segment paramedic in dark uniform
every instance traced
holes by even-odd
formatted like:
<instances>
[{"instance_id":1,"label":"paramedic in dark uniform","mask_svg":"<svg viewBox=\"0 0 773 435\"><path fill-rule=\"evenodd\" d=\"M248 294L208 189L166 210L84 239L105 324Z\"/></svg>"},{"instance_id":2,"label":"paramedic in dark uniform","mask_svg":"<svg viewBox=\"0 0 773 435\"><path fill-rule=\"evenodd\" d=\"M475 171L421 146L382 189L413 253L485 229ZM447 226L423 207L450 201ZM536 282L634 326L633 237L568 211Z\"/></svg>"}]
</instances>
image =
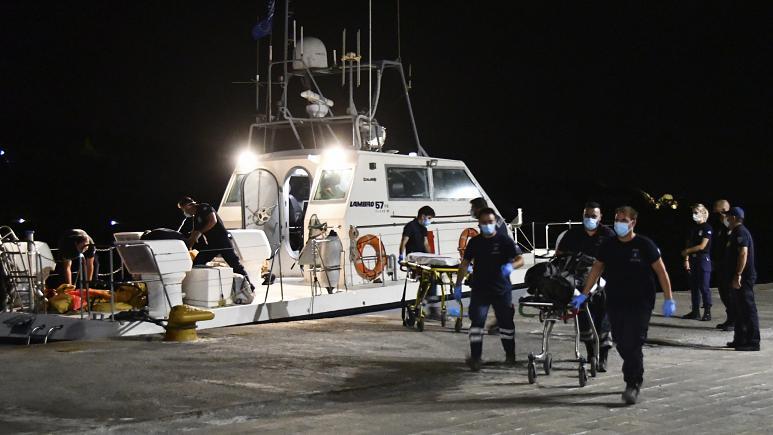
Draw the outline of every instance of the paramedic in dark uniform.
<instances>
[{"instance_id":1,"label":"paramedic in dark uniform","mask_svg":"<svg viewBox=\"0 0 773 435\"><path fill-rule=\"evenodd\" d=\"M468 311L472 323L469 334L471 353L468 363L473 372L480 370L482 352L483 330L489 307L493 306L499 328L500 338L506 354L505 363L515 365L515 341L514 310L512 302L512 285L510 279L511 272L524 264L521 251L510 237L496 231L496 214L492 208L484 208L479 213L479 222L480 234L470 240L464 252L464 257L458 269L454 295L457 301L461 300L462 293L461 286L471 261L475 270L471 285L471 297Z\"/></svg>"},{"instance_id":2,"label":"paramedic in dark uniform","mask_svg":"<svg viewBox=\"0 0 773 435\"><path fill-rule=\"evenodd\" d=\"M556 252L557 256L568 253L581 253L597 259L599 248L604 241L615 237L614 230L601 225L602 216L600 205L595 202L589 202L584 205L583 214L583 227L573 227L566 232L559 243ZM599 338L599 352L598 371L606 372L608 352L612 345L612 341L609 333L610 328L605 309L605 293L601 291L594 294L589 303L589 307ZM590 322L587 314L584 310L579 317L581 332L581 338L587 347L588 359L595 354L593 347L595 341L592 336Z\"/></svg>"},{"instance_id":3,"label":"paramedic in dark uniform","mask_svg":"<svg viewBox=\"0 0 773 435\"><path fill-rule=\"evenodd\" d=\"M408 254L415 252L422 253L428 253L431 251L428 240L428 232L427 227L431 224L431 220L435 217L435 212L430 206L422 206L417 213L417 217L409 222L404 226L399 250L398 262L402 262ZM432 319L440 319L441 315L440 307L435 304L430 304L429 307L428 317ZM431 288L427 294L427 299L434 299L437 295L437 287L436 285Z\"/></svg>"},{"instance_id":4,"label":"paramedic in dark uniform","mask_svg":"<svg viewBox=\"0 0 773 435\"><path fill-rule=\"evenodd\" d=\"M684 260L684 267L689 275L689 283L692 299L692 311L681 318L685 319L699 319L703 321L711 321L711 302L710 276L712 268L710 254L713 232L712 226L707 223L708 217L708 211L703 204L697 204L692 207L692 218L695 223L688 236L686 249L682 250L680 254ZM700 303L702 299L704 311L702 318L700 314Z\"/></svg>"},{"instance_id":5,"label":"paramedic in dark uniform","mask_svg":"<svg viewBox=\"0 0 773 435\"><path fill-rule=\"evenodd\" d=\"M577 310L587 300L587 296L594 283L604 274L606 282L607 313L610 321L612 334L618 351L623 360L622 370L626 384L626 388L622 396L625 403L630 404L636 403L643 378L644 369L642 348L646 339L650 317L655 303L655 296L658 282L664 293L663 313L667 318L674 314L676 305L672 297L670 281L658 248L649 238L634 233L638 214L632 207L625 206L616 209L614 228L617 237L608 240L600 247L598 257L591 270L582 293L573 298L572 303Z\"/></svg>"},{"instance_id":6,"label":"paramedic in dark uniform","mask_svg":"<svg viewBox=\"0 0 773 435\"><path fill-rule=\"evenodd\" d=\"M57 277L48 282L50 287L55 287L62 283L67 284L73 284L72 275L72 265L73 261L77 261L82 254L85 273L84 279L88 284L94 277L96 247L93 240L84 230L78 229L71 229L64 232L58 241L57 248L58 248L57 255L58 259L55 273ZM81 273L80 268L77 272Z\"/></svg>"},{"instance_id":7,"label":"paramedic in dark uniform","mask_svg":"<svg viewBox=\"0 0 773 435\"><path fill-rule=\"evenodd\" d=\"M194 265L203 265L220 255L232 269L236 273L243 275L254 291L253 286L231 243L231 236L225 228L221 219L210 205L205 203L196 203L191 197L184 197L178 202L178 206L187 218L193 218L192 230L186 244L190 250L203 237L204 246L196 256L193 262Z\"/></svg>"},{"instance_id":8,"label":"paramedic in dark uniform","mask_svg":"<svg viewBox=\"0 0 773 435\"><path fill-rule=\"evenodd\" d=\"M475 219L478 219L478 215L481 210L488 208L487 202L483 197L479 197L470 201L471 206L470 211L470 216ZM508 225L501 216L495 214L496 220L496 229L497 233L501 233L505 235L509 235L508 229Z\"/></svg>"},{"instance_id":9,"label":"paramedic in dark uniform","mask_svg":"<svg viewBox=\"0 0 773 435\"><path fill-rule=\"evenodd\" d=\"M711 255L713 269L715 280L722 303L725 307L726 315L726 320L715 327L724 331L733 331L735 324L735 311L733 297L728 281L726 283L724 268L724 259L729 231L725 217L726 213L730 210L730 205L727 200L721 199L714 202L714 239L712 244Z\"/></svg>"},{"instance_id":10,"label":"paramedic in dark uniform","mask_svg":"<svg viewBox=\"0 0 773 435\"><path fill-rule=\"evenodd\" d=\"M403 261L406 255L415 252L426 253L430 252L429 242L427 236L428 232L427 227L431 224L431 220L435 217L435 212L430 206L423 206L418 210L417 217L409 222L404 226L399 251L399 261Z\"/></svg>"},{"instance_id":11,"label":"paramedic in dark uniform","mask_svg":"<svg viewBox=\"0 0 773 435\"><path fill-rule=\"evenodd\" d=\"M728 239L725 260L725 276L734 297L735 317L735 329L733 342L728 343L728 347L734 347L736 351L760 351L760 335L758 315L754 295L753 287L756 281L755 257L754 244L750 233L743 223L745 216L744 210L739 207L732 207L726 215L726 220L731 231Z\"/></svg>"}]
</instances>

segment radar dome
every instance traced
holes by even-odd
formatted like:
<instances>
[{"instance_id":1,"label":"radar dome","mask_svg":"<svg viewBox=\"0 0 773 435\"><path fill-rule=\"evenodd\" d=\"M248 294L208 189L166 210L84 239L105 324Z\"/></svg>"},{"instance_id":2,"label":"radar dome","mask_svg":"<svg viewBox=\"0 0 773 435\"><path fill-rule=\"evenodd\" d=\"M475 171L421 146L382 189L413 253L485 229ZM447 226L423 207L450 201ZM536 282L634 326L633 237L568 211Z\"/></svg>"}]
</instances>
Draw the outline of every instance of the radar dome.
<instances>
[{"instance_id":1,"label":"radar dome","mask_svg":"<svg viewBox=\"0 0 773 435\"><path fill-rule=\"evenodd\" d=\"M313 37L305 37L297 43L294 52L294 57L293 68L297 70L301 70L304 68L303 61L308 68L327 68L328 66L327 52L324 44L320 39ZM302 52L302 58L303 62L301 62L301 50Z\"/></svg>"}]
</instances>

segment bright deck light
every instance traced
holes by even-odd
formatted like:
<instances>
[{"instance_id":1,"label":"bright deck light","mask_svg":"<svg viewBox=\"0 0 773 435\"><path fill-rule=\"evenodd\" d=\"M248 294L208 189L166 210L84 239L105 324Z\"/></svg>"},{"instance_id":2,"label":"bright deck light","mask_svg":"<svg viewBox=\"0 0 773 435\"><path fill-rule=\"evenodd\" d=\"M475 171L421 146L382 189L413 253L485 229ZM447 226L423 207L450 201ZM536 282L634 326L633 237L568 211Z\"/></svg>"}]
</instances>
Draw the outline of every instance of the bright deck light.
<instances>
[{"instance_id":1,"label":"bright deck light","mask_svg":"<svg viewBox=\"0 0 773 435\"><path fill-rule=\"evenodd\" d=\"M115 220L110 220L109 223L110 226L114 226L118 225L118 222Z\"/></svg>"},{"instance_id":2,"label":"bright deck light","mask_svg":"<svg viewBox=\"0 0 773 435\"><path fill-rule=\"evenodd\" d=\"M258 164L258 157L255 153L248 149L240 153L237 159L237 166L236 168L237 172L244 173L249 172L257 168Z\"/></svg>"},{"instance_id":3,"label":"bright deck light","mask_svg":"<svg viewBox=\"0 0 773 435\"><path fill-rule=\"evenodd\" d=\"M22 224L26 222L27 221L23 218L19 218L17 221L17 223Z\"/></svg>"}]
</instances>

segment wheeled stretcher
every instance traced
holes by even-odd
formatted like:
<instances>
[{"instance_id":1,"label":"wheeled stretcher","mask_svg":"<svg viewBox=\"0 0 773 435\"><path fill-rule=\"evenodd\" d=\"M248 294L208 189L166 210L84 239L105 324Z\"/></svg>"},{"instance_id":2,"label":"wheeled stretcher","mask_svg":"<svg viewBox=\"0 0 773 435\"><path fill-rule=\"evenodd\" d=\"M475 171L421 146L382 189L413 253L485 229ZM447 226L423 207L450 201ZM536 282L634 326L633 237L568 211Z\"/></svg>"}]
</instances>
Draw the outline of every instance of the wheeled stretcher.
<instances>
[{"instance_id":1,"label":"wheeled stretcher","mask_svg":"<svg viewBox=\"0 0 773 435\"><path fill-rule=\"evenodd\" d=\"M436 254L412 253L407 256L407 260L400 263L401 271L407 272L406 279L406 287L408 281L418 281L419 285L414 303L407 305L403 302L403 325L411 328L415 326L418 331L424 331L425 317L424 305L430 295L431 290L435 287L439 288L440 316L441 326L446 327L448 313L447 306L448 295L452 295L460 259ZM454 329L457 333L462 330L463 306L459 300L459 313L454 323Z\"/></svg>"},{"instance_id":2,"label":"wheeled stretcher","mask_svg":"<svg viewBox=\"0 0 773 435\"><path fill-rule=\"evenodd\" d=\"M597 283L592 289L588 299L579 310L574 310L571 305L559 304L538 295L531 295L519 298L519 312L526 317L535 316L524 313L524 308L537 308L540 322L543 323L542 344L542 349L539 354L529 353L528 358L528 379L531 384L535 383L537 378L537 364L541 363L545 375L550 375L552 369L553 359L550 349L550 337L556 323L560 321L568 323L569 319L573 319L575 336L574 345L575 359L570 361L578 362L578 372L579 384L582 388L587 384L588 376L595 377L598 369L599 353L599 335L596 329L588 304L592 295L599 291L604 291ZM582 355L580 349L581 334L578 316L583 312L587 313L593 339L593 350L587 361ZM588 371L586 364L590 366ZM576 290L574 294L579 294Z\"/></svg>"}]
</instances>

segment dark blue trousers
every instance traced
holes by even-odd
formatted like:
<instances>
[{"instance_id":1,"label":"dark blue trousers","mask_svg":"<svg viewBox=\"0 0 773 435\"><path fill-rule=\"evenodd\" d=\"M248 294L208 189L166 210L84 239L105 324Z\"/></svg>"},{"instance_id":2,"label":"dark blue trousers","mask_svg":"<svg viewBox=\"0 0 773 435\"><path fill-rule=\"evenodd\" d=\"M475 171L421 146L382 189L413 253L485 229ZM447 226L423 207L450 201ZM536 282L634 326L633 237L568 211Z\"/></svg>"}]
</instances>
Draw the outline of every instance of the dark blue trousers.
<instances>
[{"instance_id":1,"label":"dark blue trousers","mask_svg":"<svg viewBox=\"0 0 773 435\"><path fill-rule=\"evenodd\" d=\"M489 291L480 291L473 288L469 308L469 314L471 321L469 336L472 359L477 360L481 359L483 338L485 322L488 314L489 307L493 306L499 330L501 342L506 354L515 355L515 342L514 310L512 302L512 291L507 291L500 294Z\"/></svg>"},{"instance_id":2,"label":"dark blue trousers","mask_svg":"<svg viewBox=\"0 0 773 435\"><path fill-rule=\"evenodd\" d=\"M711 307L712 305L710 285L710 276L711 272L710 268L705 267L706 263L710 264L710 260L706 257L701 257L694 259L691 256L690 261L689 283L692 299L692 310L697 311L701 306L701 300L702 298L704 308Z\"/></svg>"},{"instance_id":3,"label":"dark blue trousers","mask_svg":"<svg viewBox=\"0 0 773 435\"><path fill-rule=\"evenodd\" d=\"M653 306L647 303L633 306L622 306L612 305L607 307L607 313L611 326L612 337L618 352L623 360L622 371L626 385L640 385L643 381L644 368L642 348L647 336L648 328Z\"/></svg>"},{"instance_id":4,"label":"dark blue trousers","mask_svg":"<svg viewBox=\"0 0 773 435\"><path fill-rule=\"evenodd\" d=\"M758 314L753 289L754 281L742 279L741 288L737 290L731 287L730 290L734 296L735 320L734 343L742 345L748 345L759 346L760 342L760 335Z\"/></svg>"}]
</instances>

